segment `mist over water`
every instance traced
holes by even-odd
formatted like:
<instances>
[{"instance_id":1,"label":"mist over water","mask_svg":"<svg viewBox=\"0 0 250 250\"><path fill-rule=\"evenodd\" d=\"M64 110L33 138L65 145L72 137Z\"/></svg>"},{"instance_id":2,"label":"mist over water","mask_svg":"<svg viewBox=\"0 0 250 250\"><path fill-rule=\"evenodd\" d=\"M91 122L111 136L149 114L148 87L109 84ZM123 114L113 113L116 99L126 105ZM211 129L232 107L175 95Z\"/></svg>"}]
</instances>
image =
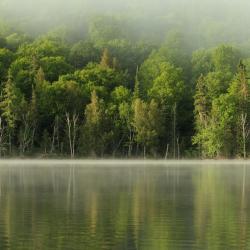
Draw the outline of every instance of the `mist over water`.
<instances>
[{"instance_id":1,"label":"mist over water","mask_svg":"<svg viewBox=\"0 0 250 250\"><path fill-rule=\"evenodd\" d=\"M35 159L27 159L23 160L19 159L8 159L4 160L0 160L0 167L12 166L14 167L18 166L27 167L33 166L46 167L54 166L53 167L59 166L60 167L104 167L108 166L115 167L167 167L181 167L188 166L186 167L195 166L201 167L220 166L226 167L228 166L233 167L246 166L250 166L250 160L160 160L162 159L156 160L152 160L148 159L142 160L123 159L117 160L102 159L96 160L84 160L56 159L49 160L43 159L39 160Z\"/></svg>"}]
</instances>

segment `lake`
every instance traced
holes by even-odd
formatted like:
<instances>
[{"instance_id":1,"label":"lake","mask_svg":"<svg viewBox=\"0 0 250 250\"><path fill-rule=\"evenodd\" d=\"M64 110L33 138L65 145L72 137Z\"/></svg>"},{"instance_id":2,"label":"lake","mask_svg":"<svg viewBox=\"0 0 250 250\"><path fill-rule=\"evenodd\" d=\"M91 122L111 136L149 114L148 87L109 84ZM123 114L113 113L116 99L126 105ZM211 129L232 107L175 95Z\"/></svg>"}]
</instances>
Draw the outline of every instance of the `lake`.
<instances>
[{"instance_id":1,"label":"lake","mask_svg":"<svg viewBox=\"0 0 250 250\"><path fill-rule=\"evenodd\" d=\"M221 164L212 162L165 163L157 162L79 162L62 161L54 162L2 161L0 165L0 250L10 250L68 249L72 250L105 249L110 250L137 249L141 250L182 249L250 249L250 164L225 162Z\"/></svg>"}]
</instances>

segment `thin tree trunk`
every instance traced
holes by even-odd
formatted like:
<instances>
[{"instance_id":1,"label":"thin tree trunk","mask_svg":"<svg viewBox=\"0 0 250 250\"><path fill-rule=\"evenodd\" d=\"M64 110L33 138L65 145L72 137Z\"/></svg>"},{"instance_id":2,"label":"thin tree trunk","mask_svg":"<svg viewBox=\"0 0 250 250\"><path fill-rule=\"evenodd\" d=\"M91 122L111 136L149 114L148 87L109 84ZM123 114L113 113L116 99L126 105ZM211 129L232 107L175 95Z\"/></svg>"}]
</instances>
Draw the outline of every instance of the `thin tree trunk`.
<instances>
[{"instance_id":1,"label":"thin tree trunk","mask_svg":"<svg viewBox=\"0 0 250 250\"><path fill-rule=\"evenodd\" d=\"M246 112L244 115L242 112L241 116L241 120L242 132L243 150L243 156L245 160L247 158L246 145L247 138L249 137L249 132L250 132L247 125L247 116Z\"/></svg>"},{"instance_id":2,"label":"thin tree trunk","mask_svg":"<svg viewBox=\"0 0 250 250\"><path fill-rule=\"evenodd\" d=\"M0 148L1 146L0 151L0 157L2 157L2 153L4 153L5 149L4 136L5 138L5 127L2 122L2 118L0 116Z\"/></svg>"},{"instance_id":3,"label":"thin tree trunk","mask_svg":"<svg viewBox=\"0 0 250 250\"><path fill-rule=\"evenodd\" d=\"M55 135L56 137L55 132L56 134L55 127L57 125L54 124L53 130L53 134L51 144L50 154L51 153L55 152L54 151L55 145L54 147L55 141Z\"/></svg>"},{"instance_id":4,"label":"thin tree trunk","mask_svg":"<svg viewBox=\"0 0 250 250\"><path fill-rule=\"evenodd\" d=\"M2 153L4 150L3 136L3 133L1 129L1 136L0 140L1 146L0 145L1 148L0 153L0 157L2 157Z\"/></svg>"},{"instance_id":5,"label":"thin tree trunk","mask_svg":"<svg viewBox=\"0 0 250 250\"><path fill-rule=\"evenodd\" d=\"M180 148L179 141L179 137L177 137L177 151L178 159L180 159Z\"/></svg>"},{"instance_id":6,"label":"thin tree trunk","mask_svg":"<svg viewBox=\"0 0 250 250\"><path fill-rule=\"evenodd\" d=\"M116 146L113 151L113 158L115 158L116 153L120 146L124 138L124 134L122 137L123 138L121 138Z\"/></svg>"},{"instance_id":7,"label":"thin tree trunk","mask_svg":"<svg viewBox=\"0 0 250 250\"><path fill-rule=\"evenodd\" d=\"M68 128L68 136L70 151L71 158L73 158L72 142L71 133L71 124L70 117L69 113L66 113L66 120Z\"/></svg>"},{"instance_id":8,"label":"thin tree trunk","mask_svg":"<svg viewBox=\"0 0 250 250\"><path fill-rule=\"evenodd\" d=\"M130 128L129 130L129 140L128 155L129 159L130 158L132 154L132 150L133 138L132 130Z\"/></svg>"},{"instance_id":9,"label":"thin tree trunk","mask_svg":"<svg viewBox=\"0 0 250 250\"><path fill-rule=\"evenodd\" d=\"M176 156L176 113L177 105L175 102L173 109L173 157L175 160Z\"/></svg>"},{"instance_id":10,"label":"thin tree trunk","mask_svg":"<svg viewBox=\"0 0 250 250\"><path fill-rule=\"evenodd\" d=\"M12 143L11 132L9 132L9 155L13 154L12 153Z\"/></svg>"},{"instance_id":11,"label":"thin tree trunk","mask_svg":"<svg viewBox=\"0 0 250 250\"><path fill-rule=\"evenodd\" d=\"M78 115L77 115L74 113L72 117L72 121L71 121L69 113L66 113L66 118L68 129L68 141L69 139L70 152L71 158L74 158L75 154L76 135L76 133L77 127L76 129L78 119Z\"/></svg>"},{"instance_id":12,"label":"thin tree trunk","mask_svg":"<svg viewBox=\"0 0 250 250\"><path fill-rule=\"evenodd\" d=\"M77 124L78 119L78 115L74 114L73 117L73 146L72 144L73 150L73 157L75 156L75 152L76 140Z\"/></svg>"},{"instance_id":13,"label":"thin tree trunk","mask_svg":"<svg viewBox=\"0 0 250 250\"><path fill-rule=\"evenodd\" d=\"M56 135L57 149L60 151L58 152L62 151L60 149L61 146L60 145L61 143L60 142L59 127L59 118L60 117L56 116L56 121L55 119L56 127Z\"/></svg>"},{"instance_id":14,"label":"thin tree trunk","mask_svg":"<svg viewBox=\"0 0 250 250\"><path fill-rule=\"evenodd\" d=\"M32 152L34 148L34 144L35 132L36 131L35 124L32 131L31 145L31 147Z\"/></svg>"},{"instance_id":15,"label":"thin tree trunk","mask_svg":"<svg viewBox=\"0 0 250 250\"><path fill-rule=\"evenodd\" d=\"M168 157L169 145L168 143L167 146L165 157L165 159L166 161Z\"/></svg>"}]
</instances>

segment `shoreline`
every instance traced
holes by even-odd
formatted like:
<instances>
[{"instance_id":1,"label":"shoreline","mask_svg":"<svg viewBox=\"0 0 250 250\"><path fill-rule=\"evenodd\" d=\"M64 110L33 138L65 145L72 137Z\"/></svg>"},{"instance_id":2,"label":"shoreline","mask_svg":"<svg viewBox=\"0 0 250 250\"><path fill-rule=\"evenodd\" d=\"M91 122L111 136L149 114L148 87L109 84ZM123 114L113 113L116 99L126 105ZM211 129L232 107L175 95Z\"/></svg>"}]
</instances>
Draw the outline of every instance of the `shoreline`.
<instances>
[{"instance_id":1,"label":"shoreline","mask_svg":"<svg viewBox=\"0 0 250 250\"><path fill-rule=\"evenodd\" d=\"M131 166L129 165L138 166L151 166L155 165L160 166L175 166L182 165L180 166L187 165L228 165L250 165L250 160L235 159L231 160L226 159L224 160L216 160L214 159L210 160L204 159L206 160L164 160L160 159L156 160L146 159L42 159L14 158L12 159L0 159L0 166L13 165L59 165L63 166L63 165L86 166Z\"/></svg>"}]
</instances>

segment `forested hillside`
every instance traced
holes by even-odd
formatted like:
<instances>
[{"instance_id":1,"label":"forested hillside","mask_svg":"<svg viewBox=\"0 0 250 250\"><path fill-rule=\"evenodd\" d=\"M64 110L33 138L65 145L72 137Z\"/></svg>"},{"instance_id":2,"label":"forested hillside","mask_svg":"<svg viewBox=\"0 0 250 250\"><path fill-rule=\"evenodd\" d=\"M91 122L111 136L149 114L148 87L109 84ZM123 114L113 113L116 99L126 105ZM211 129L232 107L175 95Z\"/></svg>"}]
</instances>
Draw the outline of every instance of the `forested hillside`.
<instances>
[{"instance_id":1,"label":"forested hillside","mask_svg":"<svg viewBox=\"0 0 250 250\"><path fill-rule=\"evenodd\" d=\"M194 20L192 13L197 13L198 4L178 19L178 13L183 13L187 2L183 1L182 9L178 8L169 0L169 10L166 15L158 9L146 8L138 12L139 6L134 6L128 1L126 8L117 4L116 9L119 14L110 13L108 6L102 6L91 14L76 15L76 8L69 9L70 17L66 18L62 8L58 15L52 16L38 10L28 16L25 9L12 11L11 3L2 2L0 29L0 155L6 157L17 156L78 157L143 157L166 158L217 158L248 157L250 152L249 134L250 130L250 99L249 95L250 59L250 33L241 26L246 13L242 12L241 19L236 20L234 26L229 16L224 16L223 22L219 13L213 12L211 6L207 4L207 18L201 22L205 12L204 6ZM234 16L235 3L233 0L227 10Z\"/></svg>"}]
</instances>

